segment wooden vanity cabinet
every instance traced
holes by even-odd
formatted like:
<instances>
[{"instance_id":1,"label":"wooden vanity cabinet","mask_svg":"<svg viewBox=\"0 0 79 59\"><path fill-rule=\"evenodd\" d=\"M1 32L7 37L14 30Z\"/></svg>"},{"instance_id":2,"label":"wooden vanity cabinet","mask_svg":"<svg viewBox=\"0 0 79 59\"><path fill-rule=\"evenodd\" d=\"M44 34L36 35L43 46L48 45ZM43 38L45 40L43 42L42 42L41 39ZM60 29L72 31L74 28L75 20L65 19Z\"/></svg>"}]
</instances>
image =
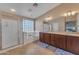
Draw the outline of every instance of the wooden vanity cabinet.
<instances>
[{"instance_id":1,"label":"wooden vanity cabinet","mask_svg":"<svg viewBox=\"0 0 79 59\"><path fill-rule=\"evenodd\" d=\"M79 54L79 37L75 36L71 36L58 34L44 33L40 33L40 38L39 36L40 41L48 44L54 46L58 48L60 48L73 53L78 54Z\"/></svg>"},{"instance_id":2,"label":"wooden vanity cabinet","mask_svg":"<svg viewBox=\"0 0 79 59\"><path fill-rule=\"evenodd\" d=\"M67 38L63 35L55 34L55 43L56 47L63 48L61 49L66 49L66 39L64 38Z\"/></svg>"},{"instance_id":3,"label":"wooden vanity cabinet","mask_svg":"<svg viewBox=\"0 0 79 59\"><path fill-rule=\"evenodd\" d=\"M40 32L39 35L39 40L42 42L44 42L44 33Z\"/></svg>"},{"instance_id":4,"label":"wooden vanity cabinet","mask_svg":"<svg viewBox=\"0 0 79 59\"><path fill-rule=\"evenodd\" d=\"M44 37L45 43L50 44L51 40L51 34L49 33L44 33Z\"/></svg>"},{"instance_id":5,"label":"wooden vanity cabinet","mask_svg":"<svg viewBox=\"0 0 79 59\"><path fill-rule=\"evenodd\" d=\"M55 41L54 34L51 34L51 38L50 43L51 45L55 46Z\"/></svg>"},{"instance_id":6,"label":"wooden vanity cabinet","mask_svg":"<svg viewBox=\"0 0 79 59\"><path fill-rule=\"evenodd\" d=\"M79 37L72 36L68 36L66 37L67 41L67 50L73 53L78 54L79 54Z\"/></svg>"},{"instance_id":7,"label":"wooden vanity cabinet","mask_svg":"<svg viewBox=\"0 0 79 59\"><path fill-rule=\"evenodd\" d=\"M40 32L40 36L39 39L40 41L45 43L50 44L51 36L52 35L48 33L44 33Z\"/></svg>"}]
</instances>

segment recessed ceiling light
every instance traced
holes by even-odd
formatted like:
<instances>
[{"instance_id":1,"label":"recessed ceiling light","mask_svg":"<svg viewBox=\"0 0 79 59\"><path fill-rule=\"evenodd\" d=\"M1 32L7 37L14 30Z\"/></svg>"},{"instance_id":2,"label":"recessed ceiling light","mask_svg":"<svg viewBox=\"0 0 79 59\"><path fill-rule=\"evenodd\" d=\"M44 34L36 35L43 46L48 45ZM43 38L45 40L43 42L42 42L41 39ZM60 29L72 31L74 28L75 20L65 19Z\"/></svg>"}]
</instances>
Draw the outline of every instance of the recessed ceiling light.
<instances>
[{"instance_id":1,"label":"recessed ceiling light","mask_svg":"<svg viewBox=\"0 0 79 59\"><path fill-rule=\"evenodd\" d=\"M9 9L13 12L15 12L17 10L13 9Z\"/></svg>"},{"instance_id":2,"label":"recessed ceiling light","mask_svg":"<svg viewBox=\"0 0 79 59\"><path fill-rule=\"evenodd\" d=\"M38 4L36 3L33 4L34 7L38 7Z\"/></svg>"}]
</instances>

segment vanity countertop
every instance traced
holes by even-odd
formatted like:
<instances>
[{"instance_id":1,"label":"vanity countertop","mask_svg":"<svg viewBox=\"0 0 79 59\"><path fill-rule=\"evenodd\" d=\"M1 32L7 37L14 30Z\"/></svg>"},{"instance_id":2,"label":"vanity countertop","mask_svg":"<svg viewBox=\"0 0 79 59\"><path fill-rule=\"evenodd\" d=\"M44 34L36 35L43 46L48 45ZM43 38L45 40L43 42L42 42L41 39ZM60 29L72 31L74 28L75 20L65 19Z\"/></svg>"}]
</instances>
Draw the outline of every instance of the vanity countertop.
<instances>
[{"instance_id":1,"label":"vanity countertop","mask_svg":"<svg viewBox=\"0 0 79 59\"><path fill-rule=\"evenodd\" d=\"M46 33L57 34L63 35L74 36L78 36L79 38L79 32L44 32Z\"/></svg>"}]
</instances>

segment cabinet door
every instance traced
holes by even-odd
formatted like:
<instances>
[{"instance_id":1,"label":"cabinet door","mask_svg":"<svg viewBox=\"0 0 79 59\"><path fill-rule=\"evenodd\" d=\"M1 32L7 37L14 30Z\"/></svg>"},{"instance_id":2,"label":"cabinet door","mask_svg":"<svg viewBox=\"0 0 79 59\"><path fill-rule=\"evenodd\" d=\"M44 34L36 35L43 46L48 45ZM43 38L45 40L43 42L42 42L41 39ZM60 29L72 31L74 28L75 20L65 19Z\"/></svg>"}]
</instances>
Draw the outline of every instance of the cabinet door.
<instances>
[{"instance_id":1,"label":"cabinet door","mask_svg":"<svg viewBox=\"0 0 79 59\"><path fill-rule=\"evenodd\" d=\"M51 34L51 45L55 45L55 43L54 34Z\"/></svg>"},{"instance_id":2,"label":"cabinet door","mask_svg":"<svg viewBox=\"0 0 79 59\"><path fill-rule=\"evenodd\" d=\"M40 32L39 35L39 40L42 42L44 42L44 33Z\"/></svg>"},{"instance_id":3,"label":"cabinet door","mask_svg":"<svg viewBox=\"0 0 79 59\"><path fill-rule=\"evenodd\" d=\"M45 43L46 43L50 44L51 42L50 43L51 38L51 34L47 33L44 33L44 37Z\"/></svg>"},{"instance_id":4,"label":"cabinet door","mask_svg":"<svg viewBox=\"0 0 79 59\"><path fill-rule=\"evenodd\" d=\"M61 35L55 34L55 41L56 47L63 48L61 49L66 49L66 40L64 35Z\"/></svg>"},{"instance_id":5,"label":"cabinet door","mask_svg":"<svg viewBox=\"0 0 79 59\"><path fill-rule=\"evenodd\" d=\"M67 50L74 53L79 54L79 37L67 36Z\"/></svg>"}]
</instances>

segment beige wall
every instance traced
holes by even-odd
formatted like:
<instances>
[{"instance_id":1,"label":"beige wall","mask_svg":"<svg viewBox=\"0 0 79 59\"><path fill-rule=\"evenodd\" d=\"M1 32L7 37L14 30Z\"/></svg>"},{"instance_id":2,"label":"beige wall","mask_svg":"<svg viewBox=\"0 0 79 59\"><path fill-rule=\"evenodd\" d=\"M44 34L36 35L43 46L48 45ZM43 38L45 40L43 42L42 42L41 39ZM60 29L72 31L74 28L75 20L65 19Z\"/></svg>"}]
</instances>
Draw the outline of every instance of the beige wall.
<instances>
[{"instance_id":1,"label":"beige wall","mask_svg":"<svg viewBox=\"0 0 79 59\"><path fill-rule=\"evenodd\" d=\"M39 19L35 21L35 31L38 32L42 32L43 30L43 20Z\"/></svg>"},{"instance_id":2,"label":"beige wall","mask_svg":"<svg viewBox=\"0 0 79 59\"><path fill-rule=\"evenodd\" d=\"M79 14L77 14L77 23L76 28L77 26L77 32L79 32Z\"/></svg>"},{"instance_id":3,"label":"beige wall","mask_svg":"<svg viewBox=\"0 0 79 59\"><path fill-rule=\"evenodd\" d=\"M1 18L0 21L0 50L2 47L2 29Z\"/></svg>"}]
</instances>

